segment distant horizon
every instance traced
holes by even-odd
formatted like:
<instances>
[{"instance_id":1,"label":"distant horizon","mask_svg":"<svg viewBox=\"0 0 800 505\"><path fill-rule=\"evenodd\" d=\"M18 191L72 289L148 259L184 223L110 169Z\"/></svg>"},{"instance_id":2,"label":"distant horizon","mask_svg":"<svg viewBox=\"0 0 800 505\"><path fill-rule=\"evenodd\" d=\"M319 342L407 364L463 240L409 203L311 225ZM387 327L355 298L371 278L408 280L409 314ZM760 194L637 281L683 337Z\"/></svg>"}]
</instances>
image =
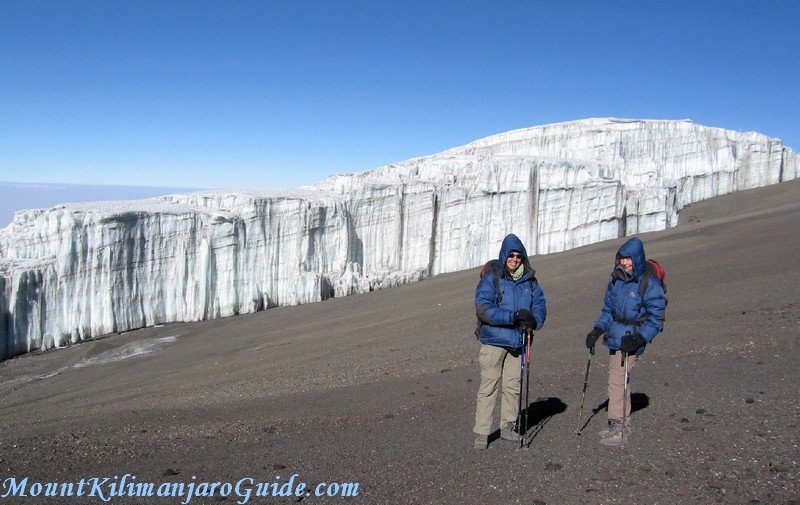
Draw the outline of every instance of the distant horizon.
<instances>
[{"instance_id":1,"label":"distant horizon","mask_svg":"<svg viewBox=\"0 0 800 505\"><path fill-rule=\"evenodd\" d=\"M133 200L156 197L178 192L184 192L203 191L197 188L183 188L152 186L115 185L97 184L47 183L31 183L8 181L0 181L0 228L4 228L11 223L15 212L24 210L41 209L47 209L59 204L107 200Z\"/></svg>"},{"instance_id":2,"label":"distant horizon","mask_svg":"<svg viewBox=\"0 0 800 505\"><path fill-rule=\"evenodd\" d=\"M23 182L0 180L0 229L11 223L15 211L48 208L58 204L110 200L135 200L163 196L168 194L207 191L287 190L315 184L336 173L328 173L311 184L280 188L271 187L249 188L182 187L135 184L105 184L101 183L85 184L55 181ZM562 123L569 123L595 119L607 119L625 121L688 121L703 126L741 132L753 132L765 135L770 138L782 139L753 130L734 130L721 126L702 124L690 118L670 119L648 118L635 118L615 116L606 117L587 117L567 120L554 123L532 125L505 131L492 133L479 138L473 139L459 145L449 146L441 151L460 147L482 139L519 130ZM396 160L384 166L402 162L408 159L433 155L439 153L423 153L401 160ZM365 170L339 173L361 173L382 167L374 167ZM800 152L792 146L783 144L796 152Z\"/></svg>"},{"instance_id":3,"label":"distant horizon","mask_svg":"<svg viewBox=\"0 0 800 505\"><path fill-rule=\"evenodd\" d=\"M383 165L375 166L359 170L331 172L326 174L321 174L320 178L309 183L281 187L267 186L255 188L251 187L218 187L214 186L202 187L181 187L141 184L87 183L66 182L59 180L26 181L0 180L0 185L12 185L16 184L28 186L43 185L50 186L61 185L66 186L132 188L138 188L198 191L228 190L233 191L240 190L244 191L253 189L264 190L274 190L293 189L303 186L313 186L329 176L339 174L356 174L378 169L415 158L433 155L487 138L512 132L532 128L597 119L604 119L635 122L636 121L674 121L678 122L685 121L702 126L721 129L743 133L753 132L781 141L785 146L800 154L800 148L787 144L781 135L772 135L753 129L734 129L722 125L704 124L687 117L677 118L640 118L616 116L590 116L546 123L529 125L492 133L464 142L458 145L447 146L436 152L414 154L407 158L393 160Z\"/></svg>"}]
</instances>

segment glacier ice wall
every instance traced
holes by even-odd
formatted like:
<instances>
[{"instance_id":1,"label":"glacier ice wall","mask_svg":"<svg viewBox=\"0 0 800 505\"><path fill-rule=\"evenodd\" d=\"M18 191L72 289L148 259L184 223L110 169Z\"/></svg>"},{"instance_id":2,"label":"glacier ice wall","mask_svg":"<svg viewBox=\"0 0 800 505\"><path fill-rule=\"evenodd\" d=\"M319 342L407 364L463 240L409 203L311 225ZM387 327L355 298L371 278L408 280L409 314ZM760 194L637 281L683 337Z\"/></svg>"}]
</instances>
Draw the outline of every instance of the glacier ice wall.
<instances>
[{"instance_id":1,"label":"glacier ice wall","mask_svg":"<svg viewBox=\"0 0 800 505\"><path fill-rule=\"evenodd\" d=\"M213 191L126 202L97 202L18 212L9 226L0 231L0 358L64 345L101 335L174 321L194 321L251 312L275 306L305 303L398 285L440 273L475 267L495 256L500 242L507 233L518 233L532 254L545 254L621 236L675 226L680 208L702 199L797 178L800 164L797 154L777 140L754 132L742 133L680 121L591 119L512 131L433 155L414 159L362 173L330 176L313 187L287 191Z\"/></svg>"}]
</instances>

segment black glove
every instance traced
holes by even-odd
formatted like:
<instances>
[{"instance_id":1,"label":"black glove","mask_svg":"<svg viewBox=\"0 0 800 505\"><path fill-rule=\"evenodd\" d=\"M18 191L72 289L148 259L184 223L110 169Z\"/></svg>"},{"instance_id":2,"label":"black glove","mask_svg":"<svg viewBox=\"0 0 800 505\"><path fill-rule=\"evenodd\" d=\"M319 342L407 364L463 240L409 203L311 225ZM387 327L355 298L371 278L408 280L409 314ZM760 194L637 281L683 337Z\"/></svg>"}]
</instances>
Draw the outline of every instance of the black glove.
<instances>
[{"instance_id":1,"label":"black glove","mask_svg":"<svg viewBox=\"0 0 800 505\"><path fill-rule=\"evenodd\" d=\"M648 342L638 333L634 333L632 334L628 334L623 337L620 344L620 349L628 353L632 353L636 351Z\"/></svg>"},{"instance_id":2,"label":"black glove","mask_svg":"<svg viewBox=\"0 0 800 505\"><path fill-rule=\"evenodd\" d=\"M527 328L535 329L538 327L537 322L535 318L529 310L525 309L520 309L515 315L515 319L514 321L516 325Z\"/></svg>"},{"instance_id":3,"label":"black glove","mask_svg":"<svg viewBox=\"0 0 800 505\"><path fill-rule=\"evenodd\" d=\"M588 333L586 337L586 347L590 349L594 347L597 340L603 335L604 331L594 326L593 330Z\"/></svg>"}]
</instances>

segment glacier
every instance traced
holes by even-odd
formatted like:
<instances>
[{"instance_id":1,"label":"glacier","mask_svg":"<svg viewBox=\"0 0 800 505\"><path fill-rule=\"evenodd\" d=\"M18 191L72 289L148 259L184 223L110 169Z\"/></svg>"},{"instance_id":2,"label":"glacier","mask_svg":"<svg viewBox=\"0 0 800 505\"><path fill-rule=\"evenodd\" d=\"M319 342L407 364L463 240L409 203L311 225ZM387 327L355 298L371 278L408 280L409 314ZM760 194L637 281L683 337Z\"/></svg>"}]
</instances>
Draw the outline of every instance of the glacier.
<instances>
[{"instance_id":1,"label":"glacier","mask_svg":"<svg viewBox=\"0 0 800 505\"><path fill-rule=\"evenodd\" d=\"M455 148L361 173L332 175L313 186L285 190L210 191L123 202L92 202L16 212L11 224L0 231L0 359L40 349L60 347L103 335L171 322L203 320L316 301L395 286L443 273L475 267L494 257L504 235L516 232L532 254L547 254L613 238L676 226L680 210L691 203L728 193L797 179L800 157L778 139L754 132L740 132L699 125L689 120L640 120L600 118L537 126L495 135Z\"/></svg>"}]
</instances>

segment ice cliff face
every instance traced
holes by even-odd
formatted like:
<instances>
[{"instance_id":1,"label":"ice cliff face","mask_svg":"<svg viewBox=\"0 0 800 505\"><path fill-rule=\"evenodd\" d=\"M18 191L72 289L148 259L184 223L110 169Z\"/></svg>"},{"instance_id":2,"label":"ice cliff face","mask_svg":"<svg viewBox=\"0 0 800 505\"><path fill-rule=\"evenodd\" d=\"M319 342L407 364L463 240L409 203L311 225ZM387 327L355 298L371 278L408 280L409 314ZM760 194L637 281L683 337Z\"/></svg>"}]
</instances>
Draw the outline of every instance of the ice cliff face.
<instances>
[{"instance_id":1,"label":"ice cliff face","mask_svg":"<svg viewBox=\"0 0 800 505\"><path fill-rule=\"evenodd\" d=\"M304 303L407 283L431 275L474 267L496 256L502 237L512 232L520 236L531 254L550 253L620 236L674 227L681 207L700 200L736 191L796 179L800 170L800 158L777 139L697 125L689 121L651 121L592 119L518 130L486 138L458 148L357 174L331 176L312 188L288 191L206 192L135 201L61 205L47 210L20 211L0 235L0 357L77 342L95 336L173 321L194 321L251 312L274 306Z\"/></svg>"}]
</instances>

